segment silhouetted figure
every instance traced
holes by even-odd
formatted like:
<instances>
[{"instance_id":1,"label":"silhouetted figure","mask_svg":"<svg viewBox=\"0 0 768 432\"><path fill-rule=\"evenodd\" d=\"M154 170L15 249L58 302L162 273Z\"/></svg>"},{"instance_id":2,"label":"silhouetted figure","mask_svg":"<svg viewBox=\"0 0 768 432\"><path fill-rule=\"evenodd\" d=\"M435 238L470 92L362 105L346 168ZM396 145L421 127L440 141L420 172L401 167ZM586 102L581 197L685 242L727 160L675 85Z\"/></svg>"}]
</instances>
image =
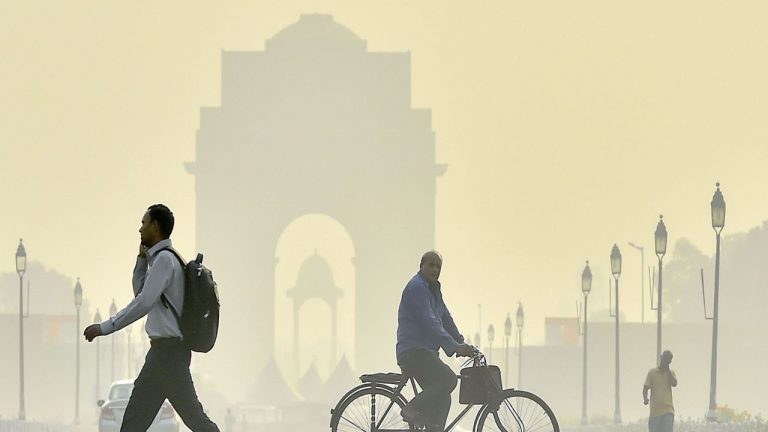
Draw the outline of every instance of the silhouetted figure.
<instances>
[{"instance_id":1,"label":"silhouetted figure","mask_svg":"<svg viewBox=\"0 0 768 432\"><path fill-rule=\"evenodd\" d=\"M659 366L650 370L647 375L643 389L643 398L645 406L649 404L648 391L651 391L650 400L649 432L672 432L674 421L674 409L672 393L672 387L677 386L677 378L675 373L669 366L673 357L671 351L665 350L661 356Z\"/></svg>"},{"instance_id":2,"label":"silhouetted figure","mask_svg":"<svg viewBox=\"0 0 768 432\"><path fill-rule=\"evenodd\" d=\"M436 251L429 251L422 256L419 271L408 283L403 292L399 308L396 352L398 363L405 374L412 375L424 390L402 409L401 414L404 420L415 425L426 425L428 430L443 431L451 404L451 393L457 385L457 377L450 367L440 360L438 351L441 347L446 355L473 356L473 347L464 343L464 338L457 328L442 298L441 285L438 280L442 265L442 258Z\"/></svg>"},{"instance_id":3,"label":"silhouetted figure","mask_svg":"<svg viewBox=\"0 0 768 432\"><path fill-rule=\"evenodd\" d=\"M151 341L144 365L137 378L122 421L121 432L144 432L149 428L163 402L167 398L188 428L195 432L219 432L218 426L209 419L197 397L190 373L191 351L182 343L182 334L175 316L169 306L182 312L184 301L184 271L174 253L167 249L173 247L170 238L174 225L174 215L167 206L156 204L149 207L142 218L140 230L141 241L133 276L134 299L123 309L102 323L88 326L83 333L89 342L97 337L115 332L147 315L145 329Z\"/></svg>"}]
</instances>

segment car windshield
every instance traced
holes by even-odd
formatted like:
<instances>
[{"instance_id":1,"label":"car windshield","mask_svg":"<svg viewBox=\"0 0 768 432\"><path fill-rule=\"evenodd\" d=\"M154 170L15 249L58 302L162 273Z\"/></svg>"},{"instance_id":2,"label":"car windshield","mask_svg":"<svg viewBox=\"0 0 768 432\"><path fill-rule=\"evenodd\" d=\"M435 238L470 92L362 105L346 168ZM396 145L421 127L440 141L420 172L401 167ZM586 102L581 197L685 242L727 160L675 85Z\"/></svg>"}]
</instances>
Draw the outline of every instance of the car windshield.
<instances>
[{"instance_id":1,"label":"car windshield","mask_svg":"<svg viewBox=\"0 0 768 432\"><path fill-rule=\"evenodd\" d=\"M133 388L133 384L121 384L112 386L109 397L109 400L129 399Z\"/></svg>"}]
</instances>

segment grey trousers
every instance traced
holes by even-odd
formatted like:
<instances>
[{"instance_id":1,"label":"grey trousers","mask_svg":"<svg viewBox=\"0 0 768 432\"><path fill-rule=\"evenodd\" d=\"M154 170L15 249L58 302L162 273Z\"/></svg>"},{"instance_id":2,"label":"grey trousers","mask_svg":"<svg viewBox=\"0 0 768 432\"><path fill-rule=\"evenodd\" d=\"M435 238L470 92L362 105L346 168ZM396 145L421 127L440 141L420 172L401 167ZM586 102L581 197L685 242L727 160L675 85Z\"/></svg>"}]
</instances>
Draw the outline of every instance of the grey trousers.
<instances>
[{"instance_id":1,"label":"grey trousers","mask_svg":"<svg viewBox=\"0 0 768 432\"><path fill-rule=\"evenodd\" d=\"M163 402L167 398L188 428L194 432L219 432L217 425L209 419L198 399L190 373L191 351L185 348L180 340L153 340L144 365L134 384L134 388L126 408L120 432L145 432L152 423Z\"/></svg>"},{"instance_id":2,"label":"grey trousers","mask_svg":"<svg viewBox=\"0 0 768 432\"><path fill-rule=\"evenodd\" d=\"M658 416L650 417L649 418L648 424L649 428L649 432L673 432L674 414L669 413Z\"/></svg>"},{"instance_id":3,"label":"grey trousers","mask_svg":"<svg viewBox=\"0 0 768 432\"><path fill-rule=\"evenodd\" d=\"M439 430L443 430L450 410L451 402L451 394L457 384L457 377L450 367L441 361L437 354L424 349L415 349L401 354L400 365L404 373L412 375L422 388L422 392L412 399L409 404L436 425Z\"/></svg>"}]
</instances>

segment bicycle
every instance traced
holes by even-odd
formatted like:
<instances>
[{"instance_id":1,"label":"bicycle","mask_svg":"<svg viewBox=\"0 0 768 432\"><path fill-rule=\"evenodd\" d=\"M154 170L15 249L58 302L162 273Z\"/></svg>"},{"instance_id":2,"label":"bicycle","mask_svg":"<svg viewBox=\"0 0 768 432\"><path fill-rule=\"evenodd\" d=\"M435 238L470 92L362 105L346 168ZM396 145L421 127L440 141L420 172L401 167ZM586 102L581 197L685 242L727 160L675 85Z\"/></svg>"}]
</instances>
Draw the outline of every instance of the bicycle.
<instances>
[{"instance_id":1,"label":"bicycle","mask_svg":"<svg viewBox=\"0 0 768 432\"><path fill-rule=\"evenodd\" d=\"M396 373L374 373L360 376L362 383L347 392L331 411L330 427L332 432L414 432L419 430L415 425L405 422L399 412L409 401L402 392L410 382L415 397L419 392L414 378L406 374ZM559 432L559 425L551 408L538 396L530 392L514 389L502 389L498 382L488 388L488 395L482 403L470 403L449 423L444 432L450 432L474 406L481 405L473 425L473 432ZM482 353L476 350L474 355L465 365L472 361L473 367L484 367L488 366ZM461 375L456 375L460 380L466 378Z\"/></svg>"}]
</instances>

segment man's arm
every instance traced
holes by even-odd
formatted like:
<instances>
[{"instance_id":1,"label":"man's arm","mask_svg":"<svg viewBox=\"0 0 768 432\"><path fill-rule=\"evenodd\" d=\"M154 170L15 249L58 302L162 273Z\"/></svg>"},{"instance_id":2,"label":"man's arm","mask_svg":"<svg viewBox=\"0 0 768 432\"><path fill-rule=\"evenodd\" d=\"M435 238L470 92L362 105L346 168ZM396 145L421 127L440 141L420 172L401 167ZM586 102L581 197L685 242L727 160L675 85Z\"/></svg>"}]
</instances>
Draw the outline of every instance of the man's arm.
<instances>
[{"instance_id":1,"label":"man's arm","mask_svg":"<svg viewBox=\"0 0 768 432\"><path fill-rule=\"evenodd\" d=\"M445 310L442 319L444 328L454 339L454 340L460 344L463 344L465 341L464 337L459 331L446 305Z\"/></svg>"},{"instance_id":2,"label":"man's arm","mask_svg":"<svg viewBox=\"0 0 768 432\"><path fill-rule=\"evenodd\" d=\"M147 263L146 252L147 248L141 243L139 246L139 251L136 262L133 272L132 282L134 297L138 295L141 291L145 282L147 269L148 265Z\"/></svg>"},{"instance_id":3,"label":"man's arm","mask_svg":"<svg viewBox=\"0 0 768 432\"><path fill-rule=\"evenodd\" d=\"M142 289L144 285L146 279L147 267L147 258L137 257L135 266L133 271L132 284L133 288L134 296L138 296Z\"/></svg>"},{"instance_id":4,"label":"man's arm","mask_svg":"<svg viewBox=\"0 0 768 432\"><path fill-rule=\"evenodd\" d=\"M648 393L649 389L650 391L651 377L651 373L650 371L647 375L643 388L643 400L645 405L649 405Z\"/></svg>"},{"instance_id":5,"label":"man's arm","mask_svg":"<svg viewBox=\"0 0 768 432\"><path fill-rule=\"evenodd\" d=\"M136 321L147 314L152 307L158 300L170 283L173 275L173 259L169 253L162 253L155 256L153 267L146 275L146 279L142 289L130 303L113 317L101 323L100 327L102 335L106 335L121 329Z\"/></svg>"},{"instance_id":6,"label":"man's arm","mask_svg":"<svg viewBox=\"0 0 768 432\"><path fill-rule=\"evenodd\" d=\"M675 372L670 369L668 372L670 383L672 387L676 387L678 383L678 381Z\"/></svg>"},{"instance_id":7,"label":"man's arm","mask_svg":"<svg viewBox=\"0 0 768 432\"><path fill-rule=\"evenodd\" d=\"M435 315L430 303L428 290L416 285L410 285L405 288L402 301L408 313L416 320L420 327L424 329L439 341L439 344L448 356L452 356L459 345L454 339L443 327L440 321Z\"/></svg>"}]
</instances>

